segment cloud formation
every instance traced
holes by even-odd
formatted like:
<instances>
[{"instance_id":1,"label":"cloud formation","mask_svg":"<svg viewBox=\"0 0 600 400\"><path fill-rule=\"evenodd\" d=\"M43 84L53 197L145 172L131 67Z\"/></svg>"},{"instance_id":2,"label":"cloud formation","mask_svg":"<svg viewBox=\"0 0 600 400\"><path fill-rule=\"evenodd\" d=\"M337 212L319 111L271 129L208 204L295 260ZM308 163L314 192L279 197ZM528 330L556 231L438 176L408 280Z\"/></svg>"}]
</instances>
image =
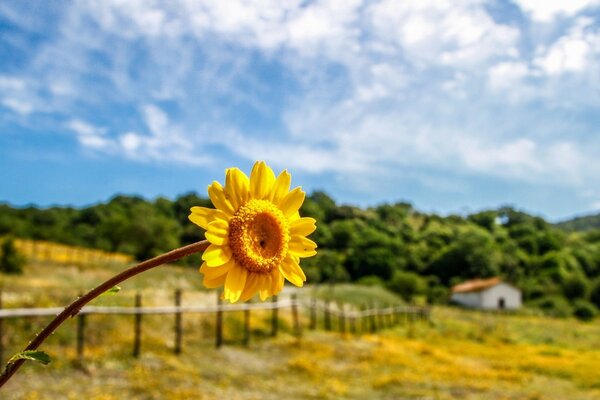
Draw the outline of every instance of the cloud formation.
<instances>
[{"instance_id":1,"label":"cloud formation","mask_svg":"<svg viewBox=\"0 0 600 400\"><path fill-rule=\"evenodd\" d=\"M486 2L480 0L399 2L394 0L250 1L204 2L182 0L177 2L101 0L86 2L66 2L51 11L56 19L19 18L21 4L1 5L0 14L23 37L42 29L48 36L34 42L35 51L25 50L32 42L5 41L2 45L23 53L17 67L0 70L0 105L20 119L49 115L86 150L139 161L199 165L233 156L249 160L265 158L277 166L292 167L313 174L351 175L364 179L385 173L390 181L408 175L428 175L433 181L449 173L455 176L512 180L529 184L548 184L589 192L589 186L600 187L599 132L597 110L600 99L600 6L597 0Z\"/></svg>"}]
</instances>

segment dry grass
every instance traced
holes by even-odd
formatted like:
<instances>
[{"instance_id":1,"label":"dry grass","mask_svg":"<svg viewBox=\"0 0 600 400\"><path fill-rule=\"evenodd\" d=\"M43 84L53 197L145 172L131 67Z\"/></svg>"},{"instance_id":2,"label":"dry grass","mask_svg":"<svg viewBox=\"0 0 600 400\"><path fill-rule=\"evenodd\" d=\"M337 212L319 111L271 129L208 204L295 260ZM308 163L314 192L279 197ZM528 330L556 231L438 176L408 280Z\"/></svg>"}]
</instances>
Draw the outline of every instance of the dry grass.
<instances>
[{"instance_id":1,"label":"dry grass","mask_svg":"<svg viewBox=\"0 0 600 400\"><path fill-rule=\"evenodd\" d=\"M300 341L291 335L289 310L281 310L282 332L276 339L269 338L269 312L252 313L253 338L249 348L242 347L241 315L231 313L225 320L227 345L219 350L213 348L213 316L184 315L184 353L178 356L173 355L172 316L145 316L142 355L138 360L131 357L132 317L90 317L84 367L77 365L74 347L75 322L71 321L52 337L45 349L55 360L48 366L28 364L2 389L2 399L162 399L280 399L550 399L600 399L600 326L596 323L586 324L575 321L516 315L496 315L436 307L432 325L422 322L393 328L376 335L355 336L305 331ZM110 272L95 268L81 269L58 266L48 267L41 276L42 266L29 266L26 276L3 279L9 305L37 305L41 296L47 306L59 302L50 294L60 290L74 292L83 286L92 286ZM110 304L131 304L134 290L144 291L144 304L171 304L173 288L184 285L184 304L214 302L214 293L198 289L199 276L195 270L169 267L152 272L139 281L128 283L123 292L101 300ZM17 352L43 321L6 321L8 351ZM304 327L309 322L304 314Z\"/></svg>"}]
</instances>

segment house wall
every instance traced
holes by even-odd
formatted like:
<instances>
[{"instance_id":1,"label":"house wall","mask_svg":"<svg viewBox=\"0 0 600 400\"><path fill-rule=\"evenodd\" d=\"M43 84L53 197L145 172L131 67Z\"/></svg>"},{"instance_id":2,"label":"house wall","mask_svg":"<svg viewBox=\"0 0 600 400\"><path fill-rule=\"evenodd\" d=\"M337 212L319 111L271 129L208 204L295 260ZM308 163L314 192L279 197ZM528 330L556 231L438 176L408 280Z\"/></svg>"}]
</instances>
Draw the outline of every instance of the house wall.
<instances>
[{"instance_id":1,"label":"house wall","mask_svg":"<svg viewBox=\"0 0 600 400\"><path fill-rule=\"evenodd\" d=\"M499 301L502 297L504 300L504 309L517 309L521 307L522 303L521 291L514 287L505 283L499 283L499 284L481 291L475 292L456 293L451 296L452 301L467 307L473 308L492 309L499 309Z\"/></svg>"},{"instance_id":2,"label":"house wall","mask_svg":"<svg viewBox=\"0 0 600 400\"><path fill-rule=\"evenodd\" d=\"M481 308L488 309L498 309L499 299L503 297L505 305L505 309L517 309L521 307L522 303L521 291L505 283L501 283L482 291L481 292Z\"/></svg>"},{"instance_id":3,"label":"house wall","mask_svg":"<svg viewBox=\"0 0 600 400\"><path fill-rule=\"evenodd\" d=\"M476 308L480 308L481 300L481 292L467 292L463 293L456 293L452 294L451 299L452 301L467 307Z\"/></svg>"}]
</instances>

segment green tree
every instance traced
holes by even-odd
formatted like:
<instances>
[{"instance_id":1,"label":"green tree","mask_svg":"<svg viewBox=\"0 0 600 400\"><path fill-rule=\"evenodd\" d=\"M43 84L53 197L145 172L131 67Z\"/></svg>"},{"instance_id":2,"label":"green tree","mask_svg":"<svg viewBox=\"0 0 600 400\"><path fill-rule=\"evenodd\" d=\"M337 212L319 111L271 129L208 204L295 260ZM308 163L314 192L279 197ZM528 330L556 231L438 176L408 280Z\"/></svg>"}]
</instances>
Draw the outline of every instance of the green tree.
<instances>
[{"instance_id":1,"label":"green tree","mask_svg":"<svg viewBox=\"0 0 600 400\"><path fill-rule=\"evenodd\" d=\"M575 304L573 311L573 315L579 319L583 321L590 321L596 317L598 313L597 309L594 305L589 302L582 300L578 300Z\"/></svg>"},{"instance_id":2,"label":"green tree","mask_svg":"<svg viewBox=\"0 0 600 400\"><path fill-rule=\"evenodd\" d=\"M564 294L566 298L572 301L579 299L584 299L588 297L589 287L587 280L583 275L573 274L568 277L564 279L562 283L562 287Z\"/></svg>"},{"instance_id":3,"label":"green tree","mask_svg":"<svg viewBox=\"0 0 600 400\"><path fill-rule=\"evenodd\" d=\"M501 255L495 243L491 234L487 231L477 226L468 225L458 229L457 237L452 243L438 252L429 269L429 273L438 276L442 282L448 284L453 277L469 278L473 278L477 277L482 278L498 275L500 271L499 267L501 259Z\"/></svg>"},{"instance_id":4,"label":"green tree","mask_svg":"<svg viewBox=\"0 0 600 400\"><path fill-rule=\"evenodd\" d=\"M590 293L590 301L594 304L600 309L600 278L599 278L595 280L595 281L592 285L592 287Z\"/></svg>"},{"instance_id":5,"label":"green tree","mask_svg":"<svg viewBox=\"0 0 600 400\"><path fill-rule=\"evenodd\" d=\"M0 249L0 272L11 274L18 274L22 273L22 268L25 263L25 259L17 250L14 243L13 239L9 237L3 240L2 245Z\"/></svg>"},{"instance_id":6,"label":"green tree","mask_svg":"<svg viewBox=\"0 0 600 400\"><path fill-rule=\"evenodd\" d=\"M302 261L302 267L307 276L307 280L311 280L313 282L320 282L337 283L349 281L350 277L343 265L344 261L343 255L335 251L324 249L317 252L317 254L313 257L308 258Z\"/></svg>"},{"instance_id":7,"label":"green tree","mask_svg":"<svg viewBox=\"0 0 600 400\"><path fill-rule=\"evenodd\" d=\"M402 296L407 301L411 301L415 295L425 294L427 289L427 282L423 277L415 273L397 270L394 273L387 285L388 288Z\"/></svg>"}]
</instances>

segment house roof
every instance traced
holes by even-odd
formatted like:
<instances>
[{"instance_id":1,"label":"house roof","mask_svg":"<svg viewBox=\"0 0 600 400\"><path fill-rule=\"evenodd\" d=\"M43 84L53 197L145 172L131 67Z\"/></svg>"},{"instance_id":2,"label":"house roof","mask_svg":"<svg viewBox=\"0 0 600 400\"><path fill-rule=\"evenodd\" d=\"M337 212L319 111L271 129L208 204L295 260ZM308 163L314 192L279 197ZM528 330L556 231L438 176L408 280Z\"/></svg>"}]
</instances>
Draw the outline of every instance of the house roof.
<instances>
[{"instance_id":1,"label":"house roof","mask_svg":"<svg viewBox=\"0 0 600 400\"><path fill-rule=\"evenodd\" d=\"M494 286L500 283L502 283L502 279L499 277L493 277L495 278L483 279L475 279L463 282L459 284L452 287L452 293L478 292Z\"/></svg>"}]
</instances>

